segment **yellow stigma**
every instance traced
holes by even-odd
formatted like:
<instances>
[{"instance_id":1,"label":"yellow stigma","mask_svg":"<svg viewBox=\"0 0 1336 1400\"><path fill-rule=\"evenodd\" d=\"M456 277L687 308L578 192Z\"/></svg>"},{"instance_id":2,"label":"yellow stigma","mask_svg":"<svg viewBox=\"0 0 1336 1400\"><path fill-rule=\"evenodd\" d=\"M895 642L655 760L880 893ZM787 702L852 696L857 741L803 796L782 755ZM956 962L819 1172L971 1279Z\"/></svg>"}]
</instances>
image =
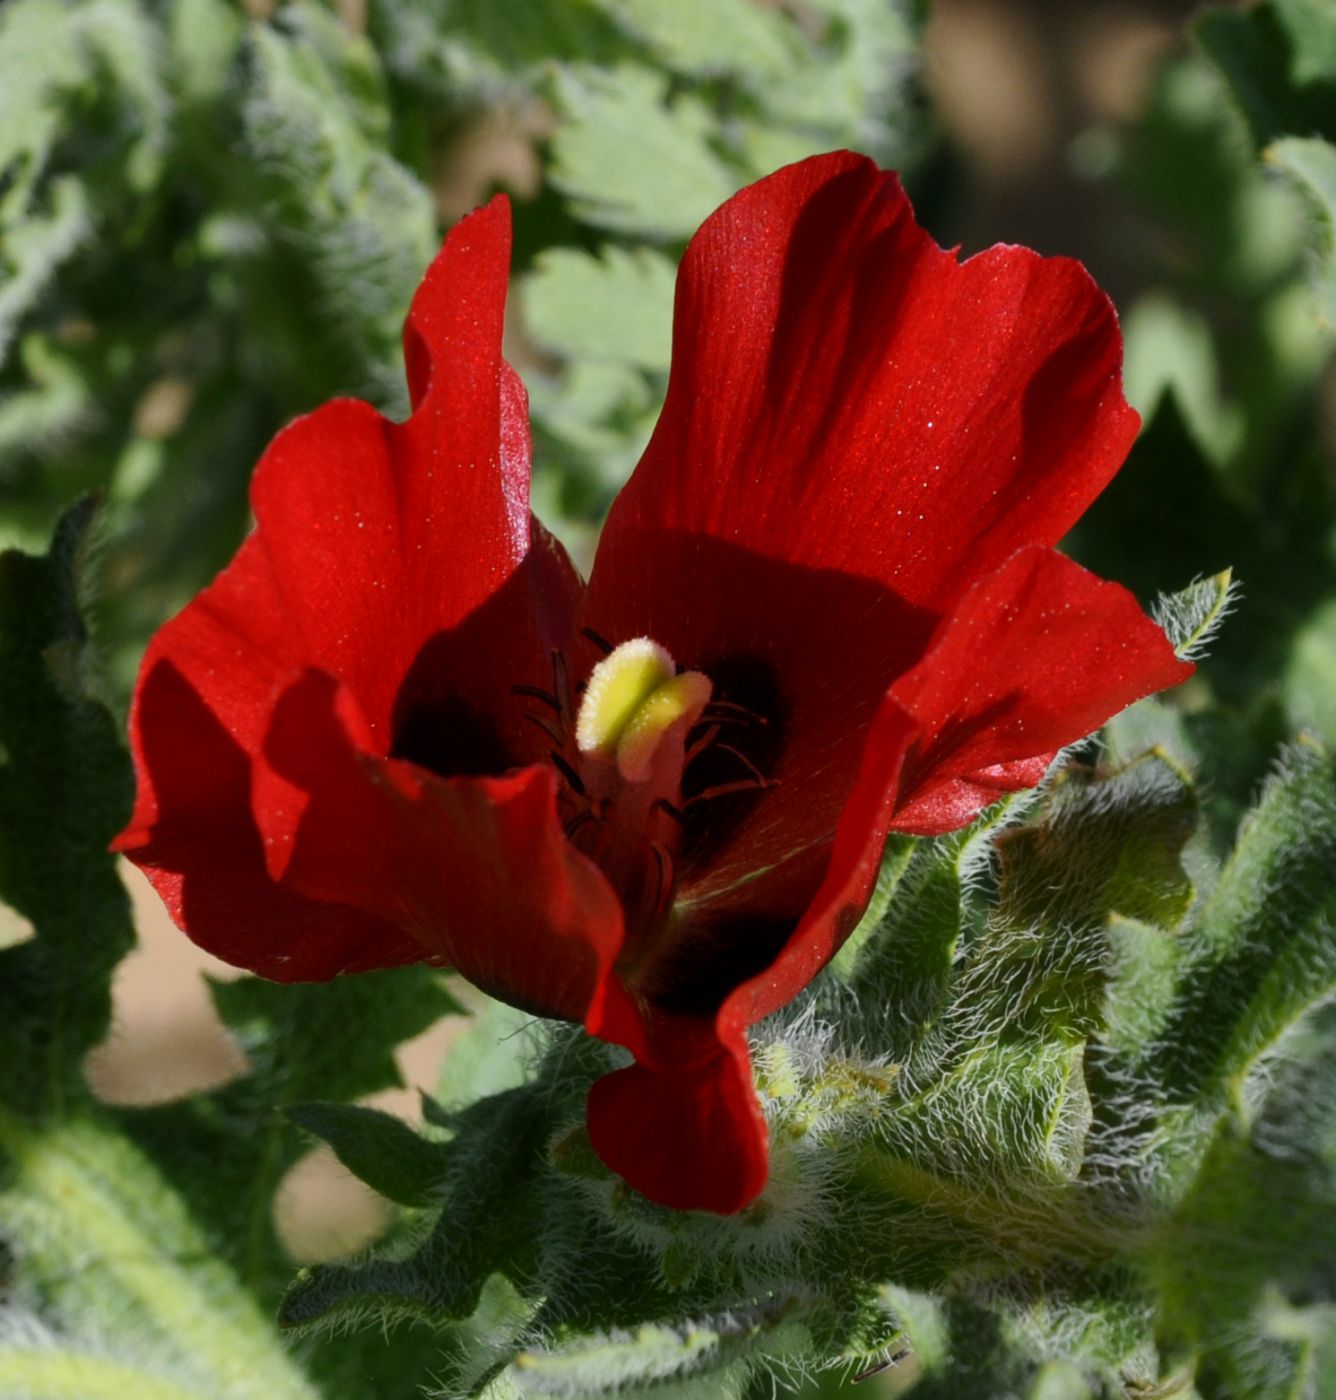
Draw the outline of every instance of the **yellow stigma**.
<instances>
[{"instance_id":1,"label":"yellow stigma","mask_svg":"<svg viewBox=\"0 0 1336 1400\"><path fill-rule=\"evenodd\" d=\"M671 654L648 637L623 642L593 668L576 719L576 741L580 752L615 756L618 769L625 780L637 783L650 777L653 758L660 740L681 719L693 724L710 699L712 688L709 679L698 671L678 674Z\"/></svg>"}]
</instances>

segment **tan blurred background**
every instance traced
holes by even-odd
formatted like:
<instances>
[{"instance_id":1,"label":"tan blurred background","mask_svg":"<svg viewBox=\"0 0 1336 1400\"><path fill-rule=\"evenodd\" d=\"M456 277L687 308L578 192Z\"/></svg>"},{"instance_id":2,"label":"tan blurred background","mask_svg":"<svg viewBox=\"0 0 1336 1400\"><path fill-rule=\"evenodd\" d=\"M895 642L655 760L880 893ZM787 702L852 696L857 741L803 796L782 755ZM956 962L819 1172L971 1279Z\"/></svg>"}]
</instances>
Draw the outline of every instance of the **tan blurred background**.
<instances>
[{"instance_id":1,"label":"tan blurred background","mask_svg":"<svg viewBox=\"0 0 1336 1400\"><path fill-rule=\"evenodd\" d=\"M965 193L951 214L966 252L996 241L1023 242L1043 252L1080 256L1118 299L1120 269L1101 224L1100 201L1080 169L1102 137L1136 115L1158 63L1179 44L1182 24L1193 5L1165 0L938 0L929 33L923 74L934 108L966 172ZM141 946L122 966L115 985L115 1030L87 1065L96 1092L115 1102L158 1103L222 1082L243 1070L243 1055L214 1015L201 975L235 975L175 931L143 877L127 865L124 876L133 896ZM278 1197L279 1230L299 1260L313 1260L348 1252L374 1234L382 1217L376 1198L325 1155L313 1154L296 1168ZM498 114L482 122L451 168L440 172L438 192L443 209L456 216L481 199L493 182L524 192L539 175L531 143L541 135L531 120ZM451 1036L463 1023L455 1017L403 1047L400 1058L405 1084L431 1089ZM419 1112L413 1087L377 1098L377 1103L412 1120Z\"/></svg>"}]
</instances>

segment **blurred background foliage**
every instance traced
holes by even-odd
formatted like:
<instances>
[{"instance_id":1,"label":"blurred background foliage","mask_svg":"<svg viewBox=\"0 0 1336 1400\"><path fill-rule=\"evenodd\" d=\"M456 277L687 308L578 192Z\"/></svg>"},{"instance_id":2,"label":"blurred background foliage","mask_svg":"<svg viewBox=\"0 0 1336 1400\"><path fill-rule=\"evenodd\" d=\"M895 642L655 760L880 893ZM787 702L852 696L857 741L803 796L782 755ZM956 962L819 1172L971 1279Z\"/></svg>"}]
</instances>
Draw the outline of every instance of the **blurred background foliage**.
<instances>
[{"instance_id":1,"label":"blurred background foliage","mask_svg":"<svg viewBox=\"0 0 1336 1400\"><path fill-rule=\"evenodd\" d=\"M244 1194L242 1224L209 1241L236 1275L195 1274L186 1255L153 1277L120 1278L134 1327L177 1342L159 1395L307 1395L307 1383L267 1330L290 1260L273 1226L273 1194L304 1142L270 1110L293 1097L293 1068L348 1016L371 1029L346 1064L313 1062L298 1096L354 1099L395 1080L391 1049L450 1006L438 984L406 973L390 997L371 982L279 996L250 981L215 994L250 1068L214 1094L74 1127L62 1107L87 1093L78 1059L106 1033L109 971L131 939L124 901L99 856L123 806L124 756L85 683L122 710L147 636L227 561L248 526L246 488L254 462L280 425L334 395L357 394L398 415L406 410L398 338L406 305L446 226L499 188L516 201L515 276L507 348L533 399L536 509L587 565L602 514L645 443L666 383L674 264L698 222L737 187L805 153L851 145L902 171L924 224L968 253L1001 238L1080 257L1115 298L1127 337L1127 388L1146 425L1128 466L1069 542L1073 554L1147 598L1232 565L1243 594L1197 679L1168 702L1146 702L1113 728L1111 753L1130 758L1152 741L1206 779L1206 838L1222 852L1284 738L1307 726L1336 739L1336 43L1332 0L1278 0L1199 7L1162 0L940 0L932 13L916 0L306 0L3 0L0 4L0 544L42 554L64 508L92 489L106 497L91 543L85 518L67 519L52 554L0 575L3 756L58 741L68 769L39 810L16 787L44 769L0 764L0 806L22 838L0 840L0 893L42 930L1 990L10 1029L52 1066L46 1098L20 1073L1 1095L27 1127L0 1113L0 1149L27 1171L18 1238L71 1239L40 1282L54 1315L4 1334L37 1367L63 1365L60 1395L125 1395L133 1356L50 1350L49 1326L82 1326L100 1269L114 1275L126 1240L188 1236L183 1208L222 1220ZM389 1354L378 1335L311 1352L311 1372L340 1400L399 1393L433 1373L431 1341L417 1333ZM71 572L91 549L97 565L91 616L98 667L86 664ZM1036 1400L1080 1394L1055 1370L1023 1392ZM105 930L103 953L88 961L88 928ZM78 680L42 669L57 650Z\"/></svg>"}]
</instances>

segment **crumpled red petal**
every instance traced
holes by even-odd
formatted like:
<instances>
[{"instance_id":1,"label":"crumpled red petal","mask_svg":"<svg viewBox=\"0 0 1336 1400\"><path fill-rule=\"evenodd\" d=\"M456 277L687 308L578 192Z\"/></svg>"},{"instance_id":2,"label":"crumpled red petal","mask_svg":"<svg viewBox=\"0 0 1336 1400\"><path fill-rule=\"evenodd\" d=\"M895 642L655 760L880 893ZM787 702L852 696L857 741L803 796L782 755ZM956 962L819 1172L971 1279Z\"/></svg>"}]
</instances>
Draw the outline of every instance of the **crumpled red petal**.
<instances>
[{"instance_id":1,"label":"crumpled red petal","mask_svg":"<svg viewBox=\"0 0 1336 1400\"><path fill-rule=\"evenodd\" d=\"M954 829L1003 791L1030 785L1058 750L1098 729L1111 716L1145 695L1183 683L1196 668L1177 658L1163 630L1146 616L1134 596L1119 584L1102 580L1055 551L1031 548L1020 551L990 577L975 585L943 624L923 660L892 686L891 695L915 722L917 733L902 774L893 829L922 834Z\"/></svg>"},{"instance_id":2,"label":"crumpled red petal","mask_svg":"<svg viewBox=\"0 0 1336 1400\"><path fill-rule=\"evenodd\" d=\"M741 1209L758 1195L766 1184L768 1165L767 1128L754 1087L745 1037L740 1035L705 1063L659 1073L638 1063L605 1076L592 1085L586 1108L591 1142L604 1162L643 1194L661 1204L678 1209L706 1210L728 1215Z\"/></svg>"},{"instance_id":3,"label":"crumpled red petal","mask_svg":"<svg viewBox=\"0 0 1336 1400\"><path fill-rule=\"evenodd\" d=\"M116 845L144 868L192 939L227 960L280 979L328 978L344 970L408 961L408 945L381 919L281 889L255 858L271 823L256 790L264 785L263 747L274 705L295 672L317 667L350 687L381 755L397 750L439 767L468 766L476 753L496 751L498 766L531 761L546 750L510 690L515 683L547 684L551 648L569 645L581 585L564 554L528 512L529 442L525 393L500 354L510 246L509 207L501 198L454 228L414 301L405 335L415 412L405 425L390 423L364 403L338 400L293 424L276 438L258 467L251 490L257 528L218 580L157 634L147 653L132 710L131 735L138 776L136 811ZM207 788L186 778L195 749L227 773ZM459 740L442 755L418 737L452 728ZM326 921L348 931L320 938Z\"/></svg>"},{"instance_id":4,"label":"crumpled red petal","mask_svg":"<svg viewBox=\"0 0 1336 1400\"><path fill-rule=\"evenodd\" d=\"M601 872L566 840L557 809L557 775L549 765L530 766L499 777L441 778L409 762L381 757L351 692L320 672L308 672L288 687L275 710L264 750L272 771L264 793L270 870L286 886L315 899L347 905L392 922L439 961L454 967L478 987L537 1014L577 1020L596 1013L604 984L622 940L622 906Z\"/></svg>"},{"instance_id":5,"label":"crumpled red petal","mask_svg":"<svg viewBox=\"0 0 1336 1400\"><path fill-rule=\"evenodd\" d=\"M923 661L890 689L864 746L860 775L844 811L823 885L783 952L765 972L737 989L720 1011L721 1040L739 1023L752 1024L789 1002L826 963L852 930L869 898L885 839L892 829L924 835L959 828L1004 791L1034 784L1056 751L1098 729L1109 717L1147 694L1181 683L1195 668L1176 657L1169 641L1125 588L1096 577L1053 550L1030 548L1020 552L970 591L943 625Z\"/></svg>"},{"instance_id":6,"label":"crumpled red petal","mask_svg":"<svg viewBox=\"0 0 1336 1400\"><path fill-rule=\"evenodd\" d=\"M697 862L688 855L681 872L683 894L693 902L726 901L741 879L766 872L748 893L753 904L792 908L810 899L857 769L858 747L847 738L865 729L889 683L919 660L943 613L973 583L1026 544L1055 544L1113 475L1136 433L1137 419L1120 392L1121 343L1112 307L1078 263L1000 246L961 263L919 227L895 176L848 152L804 160L742 191L709 219L691 242L679 271L671 378L665 407L643 459L611 509L586 598L584 621L613 641L647 633L663 643L679 661L716 678L738 662L774 677L789 720L766 796Z\"/></svg>"},{"instance_id":7,"label":"crumpled red petal","mask_svg":"<svg viewBox=\"0 0 1336 1400\"><path fill-rule=\"evenodd\" d=\"M641 1006L646 1023L640 1054L651 1062L638 1076L626 1071L615 1109L610 1098L591 1098L591 1133L596 1106L607 1139L614 1121L621 1125L616 1168L634 1184L673 1190L675 1204L713 1210L745 1180L758 1192L766 1179L750 1165L766 1155L766 1129L746 1067L745 1029L787 1004L817 975L852 931L870 898L886 837L892 829L927 834L959 828L1003 792L1031 785L1041 777L1053 753L1093 731L1113 714L1146 694L1179 683L1193 672L1125 588L1099 579L1050 549L1030 548L1019 552L962 598L918 666L891 687L868 731L855 784L843 811L819 889L790 937L767 968L740 984L724 999L711 1025L684 1027ZM673 1105L672 1123L687 1143L694 1125L701 1144L678 1154L674 1139L661 1135L655 1115L628 1112L634 1089L647 1102ZM709 1152L707 1132L732 1155L726 1168ZM666 1157L678 1162L671 1183L658 1181ZM743 1193L731 1210L752 1198Z\"/></svg>"},{"instance_id":8,"label":"crumpled red petal","mask_svg":"<svg viewBox=\"0 0 1336 1400\"><path fill-rule=\"evenodd\" d=\"M763 555L879 581L910 605L944 611L951 600L1026 544L1056 544L1122 464L1139 424L1120 391L1121 343L1113 308L1079 263L998 246L960 263L919 228L897 178L866 158L845 152L799 162L742 191L705 222L684 256L678 279L672 364L666 403L646 453L612 510L602 539L594 587L665 590L685 604L704 603L681 559L659 561L623 552L624 532L641 552L653 543L644 531L676 532L725 540Z\"/></svg>"},{"instance_id":9,"label":"crumpled red petal","mask_svg":"<svg viewBox=\"0 0 1336 1400\"><path fill-rule=\"evenodd\" d=\"M263 840L250 816L251 758L172 660L161 658L142 676L136 696L135 750L141 776L135 826L128 827L114 845L146 872L175 923L206 949L273 981L325 980L335 971L364 971L421 961L423 948L385 920L351 908L311 900L274 882L265 864Z\"/></svg>"}]
</instances>

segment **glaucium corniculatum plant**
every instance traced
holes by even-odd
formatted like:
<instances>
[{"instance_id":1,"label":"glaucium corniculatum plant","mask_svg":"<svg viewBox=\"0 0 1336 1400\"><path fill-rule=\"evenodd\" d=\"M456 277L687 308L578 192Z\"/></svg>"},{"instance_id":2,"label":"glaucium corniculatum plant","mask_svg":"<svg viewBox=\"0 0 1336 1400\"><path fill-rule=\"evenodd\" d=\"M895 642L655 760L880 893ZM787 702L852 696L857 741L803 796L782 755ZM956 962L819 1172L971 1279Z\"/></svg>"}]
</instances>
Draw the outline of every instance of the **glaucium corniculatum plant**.
<instances>
[{"instance_id":1,"label":"glaucium corniculatum plant","mask_svg":"<svg viewBox=\"0 0 1336 1400\"><path fill-rule=\"evenodd\" d=\"M185 932L225 960L278 980L318 979L421 960L454 967L494 997L629 1049L635 1062L599 1078L588 1095L588 1129L597 1156L639 1192L669 1207L735 1213L767 1184L767 1126L753 1082L747 1028L791 1002L849 937L869 903L887 834L952 832L1006 793L1036 785L1057 753L1139 698L1183 680L1192 670L1124 588L1092 576L1053 549L1122 463L1139 423L1120 392L1121 345L1114 310L1079 264L1007 246L960 263L918 227L896 177L844 152L792 165L731 198L692 239L679 273L672 368L664 410L641 463L612 508L588 584L528 509L529 440L524 389L500 354L510 251L509 206L501 196L454 228L416 295L404 333L413 415L397 425L359 401L335 401L288 427L265 454L251 488L257 528L219 579L155 636L144 660L130 721L139 782L135 814L116 845L147 872Z\"/></svg>"}]
</instances>

